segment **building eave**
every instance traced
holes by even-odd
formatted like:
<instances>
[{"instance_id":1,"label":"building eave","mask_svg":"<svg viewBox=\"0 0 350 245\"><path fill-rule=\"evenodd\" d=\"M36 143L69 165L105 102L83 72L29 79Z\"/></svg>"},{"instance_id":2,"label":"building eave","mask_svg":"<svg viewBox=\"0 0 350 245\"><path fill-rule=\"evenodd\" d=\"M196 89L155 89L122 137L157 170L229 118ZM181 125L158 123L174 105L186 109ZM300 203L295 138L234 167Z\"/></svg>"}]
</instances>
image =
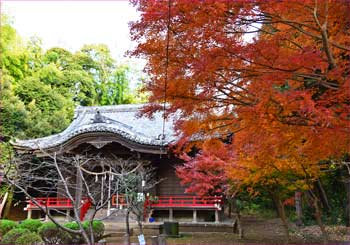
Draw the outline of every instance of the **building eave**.
<instances>
[{"instance_id":1,"label":"building eave","mask_svg":"<svg viewBox=\"0 0 350 245\"><path fill-rule=\"evenodd\" d=\"M11 142L15 149L19 151L37 151L57 150L66 148L74 139L94 134L108 134L118 142L132 150L136 150L142 152L164 152L164 149L176 139L173 128L173 121L168 121L165 135L162 134L162 116L157 114L155 119L143 118L137 117L142 105L123 105L121 106L80 107L75 110L75 118L66 130L60 133L45 137L35 139L23 140L16 139Z\"/></svg>"}]
</instances>

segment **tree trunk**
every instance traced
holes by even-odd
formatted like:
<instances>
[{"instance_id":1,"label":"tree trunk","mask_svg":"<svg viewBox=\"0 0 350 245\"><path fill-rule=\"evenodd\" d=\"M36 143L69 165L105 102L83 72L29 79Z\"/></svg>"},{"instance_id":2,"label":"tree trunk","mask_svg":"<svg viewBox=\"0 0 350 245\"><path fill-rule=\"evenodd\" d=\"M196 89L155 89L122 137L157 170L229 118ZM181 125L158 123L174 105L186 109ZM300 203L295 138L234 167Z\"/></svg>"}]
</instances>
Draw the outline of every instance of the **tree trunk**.
<instances>
[{"instance_id":1,"label":"tree trunk","mask_svg":"<svg viewBox=\"0 0 350 245\"><path fill-rule=\"evenodd\" d=\"M287 242L291 241L290 240L289 229L289 227L286 215L285 214L285 209L283 204L280 199L279 202L279 207L280 217L283 223L283 225L285 232Z\"/></svg>"},{"instance_id":2,"label":"tree trunk","mask_svg":"<svg viewBox=\"0 0 350 245\"><path fill-rule=\"evenodd\" d=\"M137 221L139 229L140 236L141 235L143 234L143 226L142 225L143 215L137 215Z\"/></svg>"},{"instance_id":3,"label":"tree trunk","mask_svg":"<svg viewBox=\"0 0 350 245\"><path fill-rule=\"evenodd\" d=\"M328 234L325 229L325 227L322 221L322 213L320 208L318 204L318 199L316 198L314 198L313 203L315 210L315 217L318 224L322 233L322 236L324 244L328 244L329 239Z\"/></svg>"},{"instance_id":4,"label":"tree trunk","mask_svg":"<svg viewBox=\"0 0 350 245\"><path fill-rule=\"evenodd\" d=\"M84 239L86 243L86 244L90 245L94 245L94 242L90 240L90 238L86 232L84 230L82 233Z\"/></svg>"},{"instance_id":5,"label":"tree trunk","mask_svg":"<svg viewBox=\"0 0 350 245\"><path fill-rule=\"evenodd\" d=\"M233 203L228 202L229 203L228 208L228 218L231 218L232 217L232 213L234 209L233 207L234 203L233 205L234 200L235 200L233 197L232 202Z\"/></svg>"},{"instance_id":6,"label":"tree trunk","mask_svg":"<svg viewBox=\"0 0 350 245\"><path fill-rule=\"evenodd\" d=\"M273 193L272 196L273 199L275 204L276 204L278 214L283 224L283 227L284 229L287 242L291 241L290 240L289 229L289 227L286 215L285 216L285 211L284 206L278 194Z\"/></svg>"},{"instance_id":7,"label":"tree trunk","mask_svg":"<svg viewBox=\"0 0 350 245\"><path fill-rule=\"evenodd\" d=\"M241 240L244 236L242 225L241 220L241 216L238 210L237 215L237 225L238 235Z\"/></svg>"},{"instance_id":8,"label":"tree trunk","mask_svg":"<svg viewBox=\"0 0 350 245\"><path fill-rule=\"evenodd\" d=\"M96 213L96 209L95 212L92 216L92 217L89 221L89 232L91 243L93 244L95 243L95 239L93 229L93 221Z\"/></svg>"},{"instance_id":9,"label":"tree trunk","mask_svg":"<svg viewBox=\"0 0 350 245\"><path fill-rule=\"evenodd\" d=\"M296 191L295 194L295 202L296 214L297 218L296 223L297 226L301 226L303 225L302 218L302 205L301 196L302 192L298 191Z\"/></svg>"},{"instance_id":10,"label":"tree trunk","mask_svg":"<svg viewBox=\"0 0 350 245\"><path fill-rule=\"evenodd\" d=\"M5 217L5 219L9 217L12 206L13 200L14 187L12 185L11 187L8 192L9 192L7 199L7 201L5 205L3 216L4 219Z\"/></svg>"},{"instance_id":11,"label":"tree trunk","mask_svg":"<svg viewBox=\"0 0 350 245\"><path fill-rule=\"evenodd\" d=\"M345 216L346 226L349 227L350 227L350 179L348 179L345 183L346 191L347 195L346 208L346 213L345 211L346 218Z\"/></svg>"},{"instance_id":12,"label":"tree trunk","mask_svg":"<svg viewBox=\"0 0 350 245\"><path fill-rule=\"evenodd\" d=\"M1 200L0 198L1 203L0 204L0 219L2 216L2 212L4 207L5 207L7 200L7 198L9 194L7 191L3 196Z\"/></svg>"},{"instance_id":13,"label":"tree trunk","mask_svg":"<svg viewBox=\"0 0 350 245\"><path fill-rule=\"evenodd\" d=\"M125 245L129 245L130 243L130 232L129 217L130 212L129 209L126 209L125 223L126 225L126 233L124 239L124 243Z\"/></svg>"},{"instance_id":14,"label":"tree trunk","mask_svg":"<svg viewBox=\"0 0 350 245\"><path fill-rule=\"evenodd\" d=\"M329 212L331 208L330 207L329 203L328 198L324 189L320 180L319 178L316 183L316 186L319 193L320 199L320 200L322 203L322 205L327 213Z\"/></svg>"},{"instance_id":15,"label":"tree trunk","mask_svg":"<svg viewBox=\"0 0 350 245\"><path fill-rule=\"evenodd\" d=\"M237 204L237 200L236 198L232 198L230 204L230 218L231 216L231 212L233 212L237 215L234 216L236 217L237 231L240 239L242 239L244 235L243 234L243 230L242 225L240 212L239 208Z\"/></svg>"},{"instance_id":16,"label":"tree trunk","mask_svg":"<svg viewBox=\"0 0 350 245\"><path fill-rule=\"evenodd\" d=\"M141 236L143 233L143 231L142 222L138 222L139 232Z\"/></svg>"},{"instance_id":17,"label":"tree trunk","mask_svg":"<svg viewBox=\"0 0 350 245\"><path fill-rule=\"evenodd\" d=\"M75 207L78 213L78 217L80 217L81 211L80 207L81 209L82 194L83 182L82 177L79 171L79 169L77 169L76 173L75 194Z\"/></svg>"}]
</instances>

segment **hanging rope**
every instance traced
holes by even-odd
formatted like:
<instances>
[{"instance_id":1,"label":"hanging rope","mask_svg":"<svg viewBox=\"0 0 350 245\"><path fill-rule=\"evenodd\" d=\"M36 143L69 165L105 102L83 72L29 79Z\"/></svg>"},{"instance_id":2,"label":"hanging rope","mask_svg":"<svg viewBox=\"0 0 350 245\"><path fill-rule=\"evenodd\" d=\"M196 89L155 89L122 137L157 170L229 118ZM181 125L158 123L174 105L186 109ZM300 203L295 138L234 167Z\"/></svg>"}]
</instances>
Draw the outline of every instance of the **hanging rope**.
<instances>
[{"instance_id":1,"label":"hanging rope","mask_svg":"<svg viewBox=\"0 0 350 245\"><path fill-rule=\"evenodd\" d=\"M170 12L171 6L171 0L168 0L168 15L167 28L166 47L166 54L165 73L164 87L164 91L163 112L163 117L162 134L161 141L163 147L163 142L165 138L165 132L166 116L166 112L167 92L168 75L169 59L169 50L170 34L170 30L171 14L171 10Z\"/></svg>"}]
</instances>

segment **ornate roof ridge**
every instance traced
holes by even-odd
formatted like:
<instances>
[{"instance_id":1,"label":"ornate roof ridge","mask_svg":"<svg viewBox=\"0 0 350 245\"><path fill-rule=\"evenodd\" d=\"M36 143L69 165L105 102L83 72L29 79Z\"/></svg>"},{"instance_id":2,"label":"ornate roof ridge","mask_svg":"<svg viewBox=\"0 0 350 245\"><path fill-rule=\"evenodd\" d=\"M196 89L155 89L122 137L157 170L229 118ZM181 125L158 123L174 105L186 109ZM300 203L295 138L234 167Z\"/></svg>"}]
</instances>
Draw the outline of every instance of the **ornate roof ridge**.
<instances>
[{"instance_id":1,"label":"ornate roof ridge","mask_svg":"<svg viewBox=\"0 0 350 245\"><path fill-rule=\"evenodd\" d=\"M72 122L66 129L59 133L44 137L24 140L16 139L10 143L17 147L31 149L45 149L58 146L77 136L77 135L94 132L107 132L116 134L128 141L134 142L142 145L157 146L165 146L173 142L176 138L173 126L174 119L170 119L166 125L165 139L161 139L163 119L161 113L157 113L154 118L138 117L138 113L145 104L133 104L131 105L94 106L80 106L75 109L75 116Z\"/></svg>"},{"instance_id":2,"label":"ornate roof ridge","mask_svg":"<svg viewBox=\"0 0 350 245\"><path fill-rule=\"evenodd\" d=\"M114 105L94 106L78 106L75 110L75 115L77 115L81 113L86 113L90 114L92 113L96 113L96 111L100 111L101 113L124 112L129 112L138 111L146 104L123 104L121 105Z\"/></svg>"}]
</instances>

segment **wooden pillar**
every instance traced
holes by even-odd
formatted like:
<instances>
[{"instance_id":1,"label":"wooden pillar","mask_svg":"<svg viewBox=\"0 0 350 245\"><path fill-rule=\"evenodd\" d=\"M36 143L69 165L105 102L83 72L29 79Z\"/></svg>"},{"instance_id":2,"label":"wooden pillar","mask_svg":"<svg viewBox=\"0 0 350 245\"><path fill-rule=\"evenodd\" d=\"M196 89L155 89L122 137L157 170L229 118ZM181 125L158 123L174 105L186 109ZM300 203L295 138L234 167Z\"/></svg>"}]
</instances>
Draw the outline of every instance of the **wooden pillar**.
<instances>
[{"instance_id":1,"label":"wooden pillar","mask_svg":"<svg viewBox=\"0 0 350 245\"><path fill-rule=\"evenodd\" d=\"M197 221L197 210L194 209L193 212L193 222L196 223Z\"/></svg>"},{"instance_id":2,"label":"wooden pillar","mask_svg":"<svg viewBox=\"0 0 350 245\"><path fill-rule=\"evenodd\" d=\"M173 210L171 207L169 210L169 221L173 221Z\"/></svg>"},{"instance_id":3,"label":"wooden pillar","mask_svg":"<svg viewBox=\"0 0 350 245\"><path fill-rule=\"evenodd\" d=\"M219 213L217 209L215 211L215 223L219 223Z\"/></svg>"},{"instance_id":4,"label":"wooden pillar","mask_svg":"<svg viewBox=\"0 0 350 245\"><path fill-rule=\"evenodd\" d=\"M45 215L45 222L49 221L49 217L48 214L50 214L50 209L47 209L47 213Z\"/></svg>"},{"instance_id":5,"label":"wooden pillar","mask_svg":"<svg viewBox=\"0 0 350 245\"><path fill-rule=\"evenodd\" d=\"M70 211L68 208L66 211L66 220L69 221L70 221Z\"/></svg>"},{"instance_id":6,"label":"wooden pillar","mask_svg":"<svg viewBox=\"0 0 350 245\"><path fill-rule=\"evenodd\" d=\"M32 209L28 209L27 211L28 211L27 215L27 219L31 219L32 215Z\"/></svg>"}]
</instances>

